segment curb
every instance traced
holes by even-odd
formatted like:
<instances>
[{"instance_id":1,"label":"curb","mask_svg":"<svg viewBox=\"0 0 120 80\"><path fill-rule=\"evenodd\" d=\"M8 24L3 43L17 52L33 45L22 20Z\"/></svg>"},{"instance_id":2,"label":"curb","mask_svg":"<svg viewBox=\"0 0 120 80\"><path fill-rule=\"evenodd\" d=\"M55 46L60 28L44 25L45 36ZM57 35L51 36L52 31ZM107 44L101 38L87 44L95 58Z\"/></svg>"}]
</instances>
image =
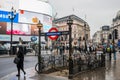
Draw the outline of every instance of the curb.
<instances>
[{"instance_id":1,"label":"curb","mask_svg":"<svg viewBox=\"0 0 120 80\"><path fill-rule=\"evenodd\" d=\"M0 55L0 58L4 58L13 57L16 55Z\"/></svg>"},{"instance_id":2,"label":"curb","mask_svg":"<svg viewBox=\"0 0 120 80\"><path fill-rule=\"evenodd\" d=\"M0 55L0 58L6 58L11 57L15 57L15 55ZM36 56L32 54L28 54L30 55L24 55L27 56Z\"/></svg>"}]
</instances>

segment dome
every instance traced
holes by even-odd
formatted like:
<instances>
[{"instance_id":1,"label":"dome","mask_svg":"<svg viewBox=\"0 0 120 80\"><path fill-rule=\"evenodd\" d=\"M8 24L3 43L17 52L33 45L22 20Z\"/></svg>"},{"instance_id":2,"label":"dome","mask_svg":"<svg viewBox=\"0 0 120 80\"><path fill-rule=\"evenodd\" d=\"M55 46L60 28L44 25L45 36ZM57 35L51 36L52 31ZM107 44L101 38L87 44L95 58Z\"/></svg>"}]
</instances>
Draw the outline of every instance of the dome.
<instances>
[{"instance_id":1,"label":"dome","mask_svg":"<svg viewBox=\"0 0 120 80\"><path fill-rule=\"evenodd\" d=\"M114 22L118 20L120 20L120 9L117 13L116 17L113 19L113 23Z\"/></svg>"},{"instance_id":2,"label":"dome","mask_svg":"<svg viewBox=\"0 0 120 80\"><path fill-rule=\"evenodd\" d=\"M120 17L120 9L117 13L116 17Z\"/></svg>"}]
</instances>

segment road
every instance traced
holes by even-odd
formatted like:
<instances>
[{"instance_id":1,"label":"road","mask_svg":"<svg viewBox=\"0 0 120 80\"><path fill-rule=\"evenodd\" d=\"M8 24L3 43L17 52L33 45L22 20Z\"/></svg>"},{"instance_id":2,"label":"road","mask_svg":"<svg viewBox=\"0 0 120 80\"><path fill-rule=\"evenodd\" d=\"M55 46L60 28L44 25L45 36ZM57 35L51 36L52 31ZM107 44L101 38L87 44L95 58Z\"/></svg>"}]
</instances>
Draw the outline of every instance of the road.
<instances>
[{"instance_id":1,"label":"road","mask_svg":"<svg viewBox=\"0 0 120 80\"><path fill-rule=\"evenodd\" d=\"M14 57L8 57L4 58L0 58L0 78L4 76L13 72L16 72L17 70L16 66L13 62ZM25 69L32 67L34 67L37 62L37 56L25 56L25 58L24 65Z\"/></svg>"},{"instance_id":2,"label":"road","mask_svg":"<svg viewBox=\"0 0 120 80\"><path fill-rule=\"evenodd\" d=\"M11 72L16 72L17 71L16 64L13 63L14 57L3 57L5 58L0 58L0 78L7 75L8 74L13 73ZM28 68L35 67L35 66L38 61L38 57L33 55L34 56L25 56L24 64L24 68L27 69ZM41 55L44 56L45 61L46 60L48 60L50 55L51 55L51 52L49 51L45 52L47 51L41 51ZM57 56L56 57L57 59Z\"/></svg>"}]
</instances>

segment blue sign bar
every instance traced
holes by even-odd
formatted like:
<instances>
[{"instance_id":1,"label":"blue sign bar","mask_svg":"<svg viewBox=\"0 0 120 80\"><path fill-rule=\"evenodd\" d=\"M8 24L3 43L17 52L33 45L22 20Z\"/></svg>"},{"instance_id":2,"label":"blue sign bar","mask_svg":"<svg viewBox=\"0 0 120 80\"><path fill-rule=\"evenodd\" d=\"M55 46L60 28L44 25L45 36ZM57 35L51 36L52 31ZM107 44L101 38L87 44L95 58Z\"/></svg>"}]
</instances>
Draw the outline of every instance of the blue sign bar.
<instances>
[{"instance_id":1,"label":"blue sign bar","mask_svg":"<svg viewBox=\"0 0 120 80\"><path fill-rule=\"evenodd\" d=\"M46 36L54 36L59 35L57 36L61 35L61 32L50 32L46 33Z\"/></svg>"},{"instance_id":2,"label":"blue sign bar","mask_svg":"<svg viewBox=\"0 0 120 80\"><path fill-rule=\"evenodd\" d=\"M9 12L8 11L4 11L0 10L0 22L11 22L11 21L8 16ZM13 21L14 23L18 23L18 13L16 13L16 16L14 20Z\"/></svg>"}]
</instances>

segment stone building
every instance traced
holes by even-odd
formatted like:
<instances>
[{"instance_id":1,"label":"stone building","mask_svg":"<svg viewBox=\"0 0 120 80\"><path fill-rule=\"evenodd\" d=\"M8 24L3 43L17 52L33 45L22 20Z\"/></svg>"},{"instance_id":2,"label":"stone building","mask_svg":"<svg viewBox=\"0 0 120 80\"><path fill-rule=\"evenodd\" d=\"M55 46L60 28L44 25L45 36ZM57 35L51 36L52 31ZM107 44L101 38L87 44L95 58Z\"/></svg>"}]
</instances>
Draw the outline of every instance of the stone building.
<instances>
[{"instance_id":1,"label":"stone building","mask_svg":"<svg viewBox=\"0 0 120 80\"><path fill-rule=\"evenodd\" d=\"M101 43L101 38L102 34L101 36L101 31L96 31L98 32L95 32L92 39L93 39L93 43L97 45Z\"/></svg>"},{"instance_id":2,"label":"stone building","mask_svg":"<svg viewBox=\"0 0 120 80\"><path fill-rule=\"evenodd\" d=\"M120 11L117 12L117 14L115 18L113 18L112 25L108 29L107 26L104 26L102 28L104 28L104 30L102 29L100 30L100 32L99 31L94 34L93 39L94 42L96 43L96 42L99 43L101 38L101 39L102 42L102 39L104 38L104 41L107 43L109 41L111 44L113 41L116 43L117 43L118 39L120 39ZM98 36L99 36L99 40L98 40ZM102 35L100 36L100 34ZM106 29L106 30L105 30Z\"/></svg>"},{"instance_id":3,"label":"stone building","mask_svg":"<svg viewBox=\"0 0 120 80\"><path fill-rule=\"evenodd\" d=\"M113 20L110 31L112 34L113 36L114 34L114 39L116 40L114 40L116 44L119 38L120 40L120 10L119 10L116 15L116 16ZM118 31L115 33L113 33L113 29L114 30Z\"/></svg>"},{"instance_id":4,"label":"stone building","mask_svg":"<svg viewBox=\"0 0 120 80\"><path fill-rule=\"evenodd\" d=\"M95 32L95 34L93 36L93 43L98 44L108 43L109 41L109 37L108 37L110 33L110 26L106 25L105 25L101 27L99 31Z\"/></svg>"},{"instance_id":5,"label":"stone building","mask_svg":"<svg viewBox=\"0 0 120 80\"><path fill-rule=\"evenodd\" d=\"M72 18L73 22L72 27L72 35L71 33L72 37L72 46L75 46L84 45L85 39L85 33L86 35L86 41L89 41L90 39L90 28L87 22L86 22L82 19L75 15L70 15L68 16L62 17L63 18L55 19L53 22L53 24L57 26L55 27L57 27L59 31L69 31L69 26L67 25L67 21L69 16ZM69 35L61 35L58 40L60 40L61 43L59 44L62 44L66 46L69 45Z\"/></svg>"}]
</instances>

